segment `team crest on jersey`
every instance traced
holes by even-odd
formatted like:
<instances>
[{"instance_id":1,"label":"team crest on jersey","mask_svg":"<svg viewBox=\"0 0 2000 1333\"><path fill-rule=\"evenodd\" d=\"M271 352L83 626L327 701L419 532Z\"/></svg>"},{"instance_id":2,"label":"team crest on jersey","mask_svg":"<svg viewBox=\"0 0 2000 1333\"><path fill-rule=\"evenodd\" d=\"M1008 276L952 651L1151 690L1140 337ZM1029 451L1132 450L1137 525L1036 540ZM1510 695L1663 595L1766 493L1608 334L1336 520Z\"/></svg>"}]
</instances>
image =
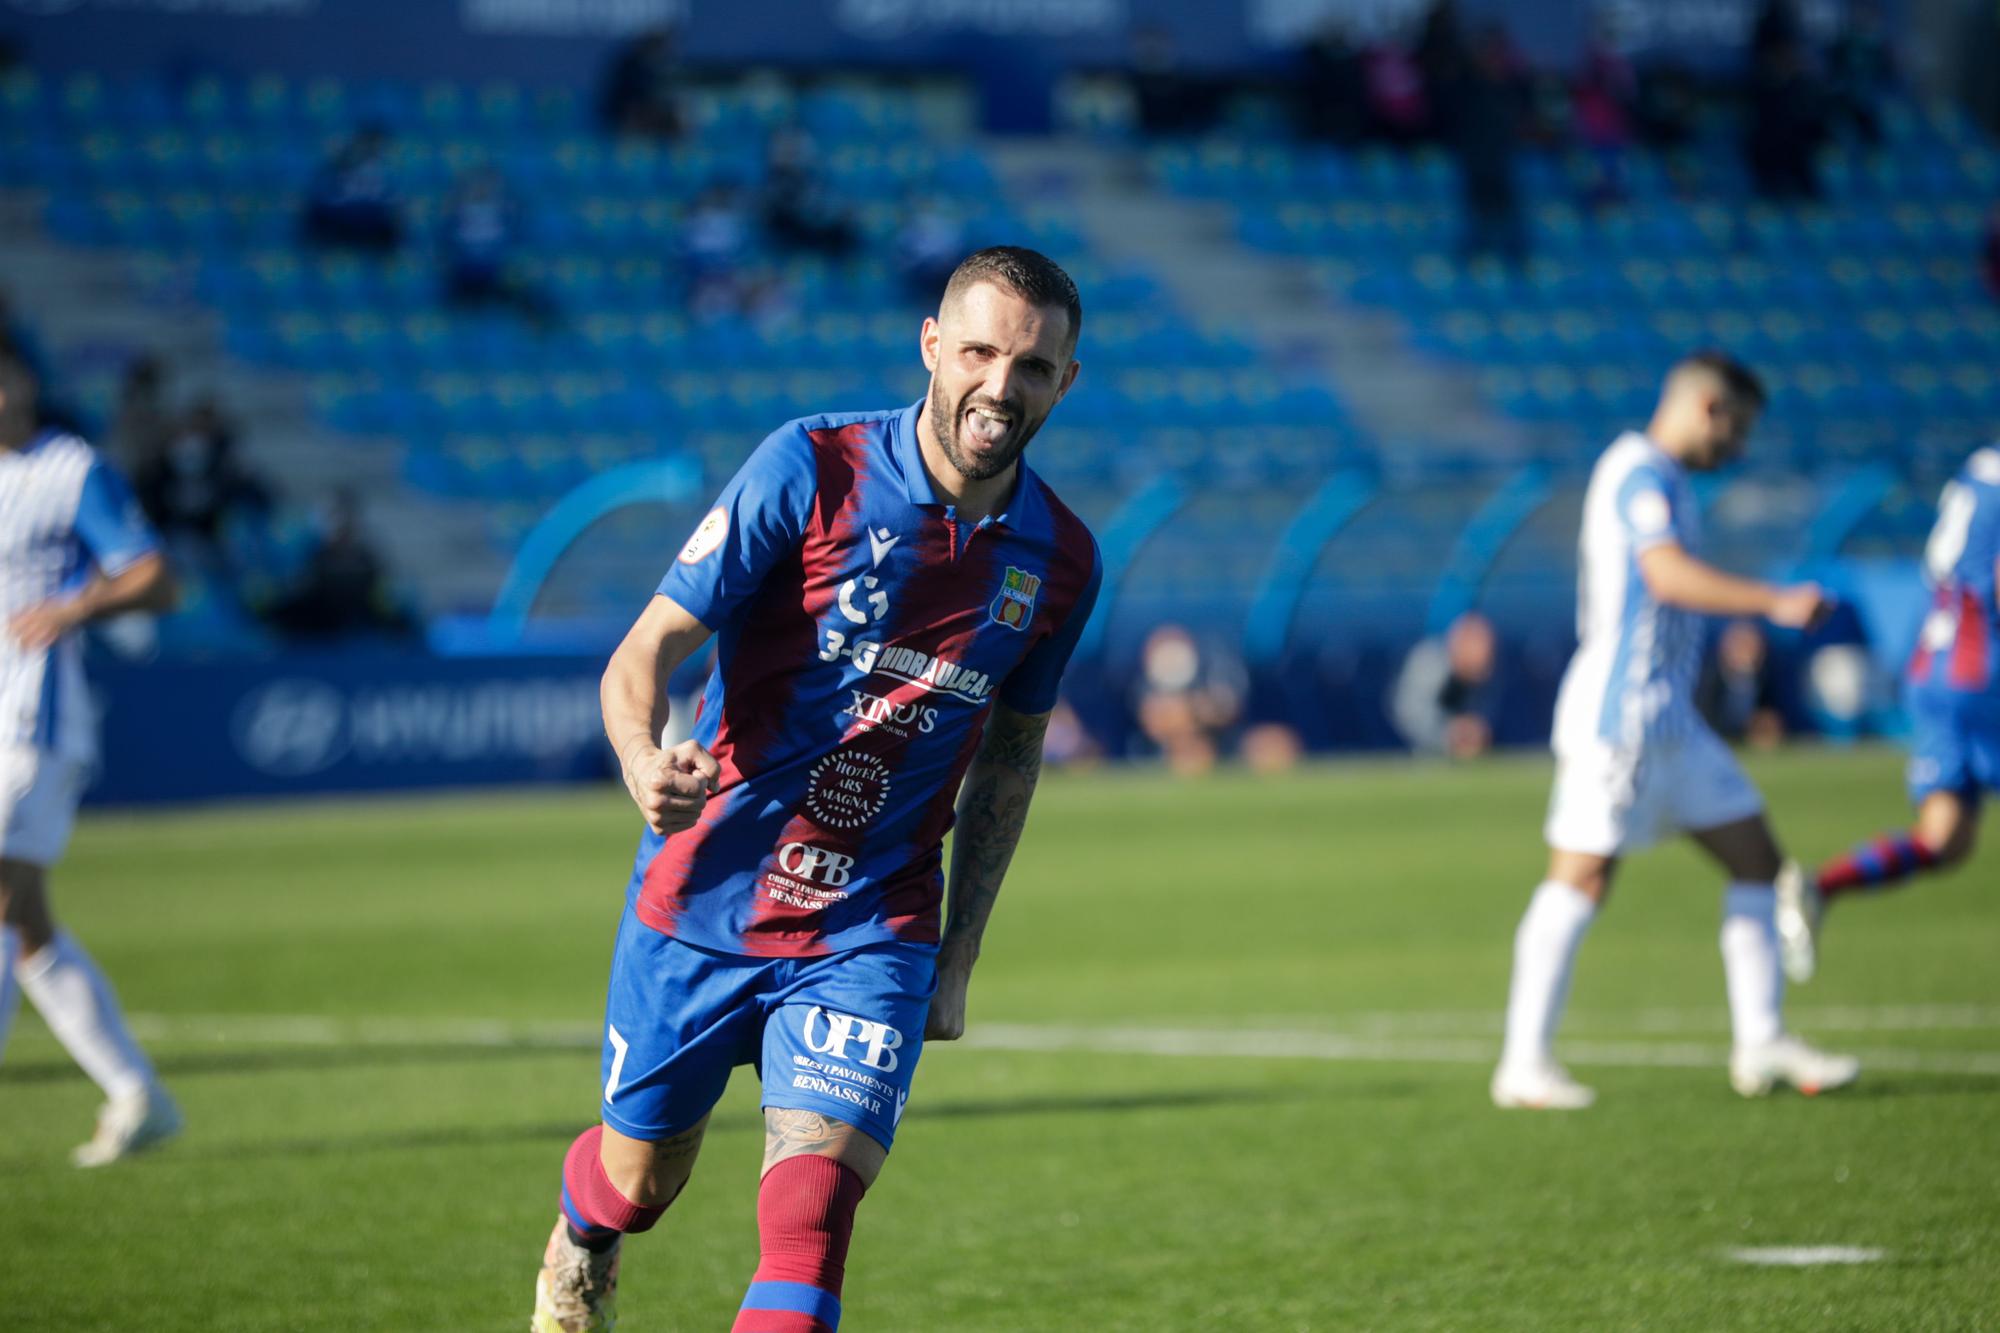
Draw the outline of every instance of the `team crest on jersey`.
<instances>
[{"instance_id":1,"label":"team crest on jersey","mask_svg":"<svg viewBox=\"0 0 2000 1333\"><path fill-rule=\"evenodd\" d=\"M1016 631L1024 631L1032 620L1036 598L1042 578L1010 565L1006 570L1002 587L989 608L990 617L993 621Z\"/></svg>"}]
</instances>

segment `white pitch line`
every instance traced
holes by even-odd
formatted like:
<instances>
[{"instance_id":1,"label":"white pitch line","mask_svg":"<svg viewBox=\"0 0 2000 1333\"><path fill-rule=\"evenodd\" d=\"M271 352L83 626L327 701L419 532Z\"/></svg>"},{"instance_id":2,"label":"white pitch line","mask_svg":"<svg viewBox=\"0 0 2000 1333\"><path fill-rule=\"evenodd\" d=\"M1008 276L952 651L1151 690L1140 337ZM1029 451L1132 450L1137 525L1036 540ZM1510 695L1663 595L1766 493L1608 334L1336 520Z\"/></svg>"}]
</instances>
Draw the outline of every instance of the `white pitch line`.
<instances>
[{"instance_id":1,"label":"white pitch line","mask_svg":"<svg viewBox=\"0 0 2000 1333\"><path fill-rule=\"evenodd\" d=\"M1739 1263L1762 1266L1805 1267L1832 1265L1852 1265L1876 1262L1886 1257L1886 1251L1878 1248L1843 1246L1792 1246L1788 1247L1752 1247L1729 1249L1724 1252L1726 1258Z\"/></svg>"},{"instance_id":2,"label":"white pitch line","mask_svg":"<svg viewBox=\"0 0 2000 1333\"><path fill-rule=\"evenodd\" d=\"M1849 1006L1800 1004L1787 1007L1792 1025L1805 1032L2000 1031L2000 1005L1907 1005ZM1249 1026L1286 1027L1312 1025L1328 1031L1366 1035L1499 1035L1504 1029L1504 1010L1479 1010L1331 1012L1319 1020L1284 1014L1248 1017L1240 1021ZM1725 1008L1657 1008L1630 1011L1582 1011L1568 1016L1564 1028L1573 1033L1708 1034L1727 1029L1729 1019Z\"/></svg>"},{"instance_id":3,"label":"white pitch line","mask_svg":"<svg viewBox=\"0 0 2000 1333\"><path fill-rule=\"evenodd\" d=\"M1214 1058L1265 1058L1398 1063L1491 1064L1497 1057L1497 1046L1489 1040L1376 1038L1301 1031L985 1024L970 1030L960 1044L985 1049L1058 1053L1068 1052ZM1727 1047L1687 1043L1617 1042L1564 1042L1560 1052L1568 1064L1650 1068L1711 1068L1727 1064ZM2000 1052L1891 1050L1855 1051L1867 1071L2000 1075Z\"/></svg>"},{"instance_id":4,"label":"white pitch line","mask_svg":"<svg viewBox=\"0 0 2000 1333\"><path fill-rule=\"evenodd\" d=\"M1091 1025L976 1023L959 1045L967 1048L1024 1052L1121 1054L1177 1058L1250 1058L1353 1062L1484 1065L1497 1058L1497 1043L1489 1036L1398 1035L1377 1030L1360 1033L1268 1026L1252 1028L1161 1026L1134 1024ZM134 1014L129 1023L140 1040L317 1047L404 1047L431 1044L466 1046L595 1049L602 1035L596 1024L570 1021L525 1023L444 1018L333 1019L321 1016L247 1015L172 1016ZM1566 1061L1581 1066L1648 1068L1716 1068L1727 1063L1727 1047L1714 1043L1625 1039L1565 1041L1561 1050ZM1867 1071L2000 1076L2000 1051L1885 1049L1854 1050ZM1899 1030L1924 1030L1922 1007L1897 1008ZM1939 1030L1954 1030L1949 1011L1938 1011Z\"/></svg>"}]
</instances>

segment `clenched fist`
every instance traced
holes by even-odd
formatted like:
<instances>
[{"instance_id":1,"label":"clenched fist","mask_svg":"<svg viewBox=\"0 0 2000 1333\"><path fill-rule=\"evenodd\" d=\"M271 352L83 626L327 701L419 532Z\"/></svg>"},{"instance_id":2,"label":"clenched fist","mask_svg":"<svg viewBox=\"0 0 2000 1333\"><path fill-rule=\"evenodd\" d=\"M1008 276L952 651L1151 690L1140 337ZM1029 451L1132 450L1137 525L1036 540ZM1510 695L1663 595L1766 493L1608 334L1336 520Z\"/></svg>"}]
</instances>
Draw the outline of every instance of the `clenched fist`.
<instances>
[{"instance_id":1,"label":"clenched fist","mask_svg":"<svg viewBox=\"0 0 2000 1333\"><path fill-rule=\"evenodd\" d=\"M1818 584L1806 583L1781 589L1768 618L1781 627L1808 630L1817 628L1831 613L1835 605L1834 600Z\"/></svg>"},{"instance_id":2,"label":"clenched fist","mask_svg":"<svg viewBox=\"0 0 2000 1333\"><path fill-rule=\"evenodd\" d=\"M695 742L688 739L664 751L650 746L634 754L625 766L624 777L629 792L642 813L649 828L666 837L694 826L720 777L720 766L713 756Z\"/></svg>"}]
</instances>

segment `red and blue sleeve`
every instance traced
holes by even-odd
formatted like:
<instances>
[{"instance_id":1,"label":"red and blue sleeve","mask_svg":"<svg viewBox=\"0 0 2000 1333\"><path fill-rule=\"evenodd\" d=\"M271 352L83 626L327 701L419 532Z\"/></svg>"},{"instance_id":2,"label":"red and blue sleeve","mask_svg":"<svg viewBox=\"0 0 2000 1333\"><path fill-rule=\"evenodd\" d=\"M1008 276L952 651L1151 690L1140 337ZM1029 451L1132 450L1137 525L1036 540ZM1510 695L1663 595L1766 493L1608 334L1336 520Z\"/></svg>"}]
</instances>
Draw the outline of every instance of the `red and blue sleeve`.
<instances>
[{"instance_id":1,"label":"red and blue sleeve","mask_svg":"<svg viewBox=\"0 0 2000 1333\"><path fill-rule=\"evenodd\" d=\"M75 531L94 564L107 577L115 577L142 559L160 550L160 543L130 488L116 470L100 460L92 464L86 475L75 520Z\"/></svg>"},{"instance_id":2,"label":"red and blue sleeve","mask_svg":"<svg viewBox=\"0 0 2000 1333\"><path fill-rule=\"evenodd\" d=\"M657 593L667 596L712 630L719 630L780 560L801 544L809 523L817 485L817 471L811 442L799 426L789 425L767 437L728 484L658 585Z\"/></svg>"},{"instance_id":3,"label":"red and blue sleeve","mask_svg":"<svg viewBox=\"0 0 2000 1333\"><path fill-rule=\"evenodd\" d=\"M1034 716L1051 711L1057 701L1060 681L1097 602L1102 578L1102 558L1092 542L1089 575L1055 631L1042 639L1007 677L998 693L1000 701L1017 712Z\"/></svg>"}]
</instances>

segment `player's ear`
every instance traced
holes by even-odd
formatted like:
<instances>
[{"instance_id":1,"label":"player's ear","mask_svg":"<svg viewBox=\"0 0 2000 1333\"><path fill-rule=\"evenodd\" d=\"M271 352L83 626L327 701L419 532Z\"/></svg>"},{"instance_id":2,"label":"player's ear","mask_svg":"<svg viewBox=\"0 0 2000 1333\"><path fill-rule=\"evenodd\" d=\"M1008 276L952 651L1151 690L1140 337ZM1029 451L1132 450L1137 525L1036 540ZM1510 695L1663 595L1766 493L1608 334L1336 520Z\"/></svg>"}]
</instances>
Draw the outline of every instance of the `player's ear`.
<instances>
[{"instance_id":1,"label":"player's ear","mask_svg":"<svg viewBox=\"0 0 2000 1333\"><path fill-rule=\"evenodd\" d=\"M935 317L926 317L920 330L920 350L923 362L928 371L935 372L938 368L942 330Z\"/></svg>"},{"instance_id":2,"label":"player's ear","mask_svg":"<svg viewBox=\"0 0 2000 1333\"><path fill-rule=\"evenodd\" d=\"M1059 403L1066 395L1073 385L1081 369L1080 361L1071 359L1061 377L1055 401Z\"/></svg>"}]
</instances>

